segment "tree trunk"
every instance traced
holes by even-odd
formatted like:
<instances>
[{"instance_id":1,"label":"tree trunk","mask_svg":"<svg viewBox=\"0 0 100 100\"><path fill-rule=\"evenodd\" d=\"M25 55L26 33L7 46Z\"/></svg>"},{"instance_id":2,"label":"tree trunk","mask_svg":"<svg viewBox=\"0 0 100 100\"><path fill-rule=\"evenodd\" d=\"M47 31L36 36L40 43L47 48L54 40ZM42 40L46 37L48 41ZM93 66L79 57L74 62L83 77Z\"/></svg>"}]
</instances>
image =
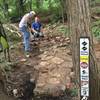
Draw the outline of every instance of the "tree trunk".
<instances>
[{"instance_id":1,"label":"tree trunk","mask_svg":"<svg viewBox=\"0 0 100 100\"><path fill-rule=\"evenodd\" d=\"M3 5L4 15L7 19L9 17L8 6L8 4L6 0L3 0Z\"/></svg>"},{"instance_id":2,"label":"tree trunk","mask_svg":"<svg viewBox=\"0 0 100 100\"><path fill-rule=\"evenodd\" d=\"M22 0L18 0L19 6L19 13L21 17L24 13L24 2L26 2Z\"/></svg>"},{"instance_id":3,"label":"tree trunk","mask_svg":"<svg viewBox=\"0 0 100 100\"><path fill-rule=\"evenodd\" d=\"M100 100L99 88L100 84L99 85L100 79L100 72L99 74L98 69L95 56L93 46L93 39L92 35L90 31L90 17L89 2L88 0L65 0L67 1L68 13L68 19L70 27L71 39L72 49L72 53L73 65L79 85L80 85L79 80L79 55L80 57L79 52L79 38L82 37L90 37L90 67L89 65L90 69L90 96L89 100Z\"/></svg>"},{"instance_id":4,"label":"tree trunk","mask_svg":"<svg viewBox=\"0 0 100 100\"><path fill-rule=\"evenodd\" d=\"M61 8L62 18L63 25L64 23L64 4L65 4L63 0L60 0L61 4Z\"/></svg>"},{"instance_id":5,"label":"tree trunk","mask_svg":"<svg viewBox=\"0 0 100 100\"><path fill-rule=\"evenodd\" d=\"M30 0L29 4L30 6L30 12L32 9L32 0Z\"/></svg>"},{"instance_id":6,"label":"tree trunk","mask_svg":"<svg viewBox=\"0 0 100 100\"><path fill-rule=\"evenodd\" d=\"M65 2L65 0L60 0L61 8L62 20L63 24L65 22L65 18L67 18L67 11L66 10L67 6Z\"/></svg>"}]
</instances>

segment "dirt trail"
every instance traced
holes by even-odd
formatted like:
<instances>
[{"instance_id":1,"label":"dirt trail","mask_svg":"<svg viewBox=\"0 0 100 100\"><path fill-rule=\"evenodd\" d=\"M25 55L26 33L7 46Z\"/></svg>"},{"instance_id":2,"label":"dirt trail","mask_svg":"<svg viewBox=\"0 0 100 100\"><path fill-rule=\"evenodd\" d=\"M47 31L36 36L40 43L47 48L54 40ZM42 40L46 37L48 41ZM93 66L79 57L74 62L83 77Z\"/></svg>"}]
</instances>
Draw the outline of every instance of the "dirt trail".
<instances>
[{"instance_id":1,"label":"dirt trail","mask_svg":"<svg viewBox=\"0 0 100 100\"><path fill-rule=\"evenodd\" d=\"M13 95L13 90L17 90L17 92L15 96L17 98L24 98L22 99L25 100L30 100L28 99L24 99L25 98L29 98L30 95L32 95L34 89L34 95L44 95L42 94L56 96L60 95L62 96L67 87L68 88L73 88L72 80L74 75L72 64L72 57L70 53L70 42L69 38L62 35L49 35L54 32L53 31L52 29L50 34L47 35L42 39L36 41L32 41L31 44L32 49L31 56L30 58L25 58L23 50L24 49L23 46L22 42L20 42L16 45L11 47L11 52L10 50L11 56L11 60L13 64L12 64L10 68L9 69L9 65L6 69L7 71L7 78L9 81L10 82L6 82L5 86L7 94L9 95ZM66 95L62 97L58 99L58 98L47 97L45 100L72 100L72 97L70 95ZM98 43L94 46L96 54L97 60L99 63L100 61L100 44ZM44 97L42 98L41 99L39 98L35 100L44 100ZM31 81L32 83L29 82Z\"/></svg>"},{"instance_id":2,"label":"dirt trail","mask_svg":"<svg viewBox=\"0 0 100 100\"><path fill-rule=\"evenodd\" d=\"M34 78L38 77L36 84L35 90L34 91L35 95L46 94L52 95L54 96L61 95L66 88L67 87L69 86L70 88L71 80L71 74L73 73L72 70L72 59L70 54L69 56L70 48L70 42L68 38L67 37L59 36L46 36L45 38L40 40L31 42L31 45L33 50L31 53L31 57L26 60L27 61L22 61L22 58L25 58L23 52L22 44L19 43L17 46L17 48L12 50L12 57L13 61L17 61L17 65L14 67L13 72L9 75L9 79L17 84L18 85L14 85L11 89L19 89L21 83L22 85L23 83L23 81L27 80L27 75L30 75L30 79L36 79ZM100 55L99 57L100 51L100 46L99 44L95 44L96 57L99 63L100 59Z\"/></svg>"},{"instance_id":3,"label":"dirt trail","mask_svg":"<svg viewBox=\"0 0 100 100\"><path fill-rule=\"evenodd\" d=\"M17 63L10 74L9 75L9 80L14 82L17 84L21 84L22 81L25 81L25 78L27 74L30 74L30 79L34 79L34 76L38 77L35 90L33 91L37 94L47 94L58 95L65 91L67 84L68 86L71 82L70 78L70 74L72 69L72 62L71 57L68 53L70 52L69 43L69 39L65 37L59 36L56 36L52 37L46 37L40 40L31 42L31 44L33 51L31 52L31 56L30 58L26 58L26 61L23 61L23 58L25 58L23 52L22 44L20 42L17 46L17 48L11 50L12 57L11 57L13 62L17 62ZM11 89L16 87L17 88L16 86L13 86ZM37 76L36 74L37 72Z\"/></svg>"}]
</instances>

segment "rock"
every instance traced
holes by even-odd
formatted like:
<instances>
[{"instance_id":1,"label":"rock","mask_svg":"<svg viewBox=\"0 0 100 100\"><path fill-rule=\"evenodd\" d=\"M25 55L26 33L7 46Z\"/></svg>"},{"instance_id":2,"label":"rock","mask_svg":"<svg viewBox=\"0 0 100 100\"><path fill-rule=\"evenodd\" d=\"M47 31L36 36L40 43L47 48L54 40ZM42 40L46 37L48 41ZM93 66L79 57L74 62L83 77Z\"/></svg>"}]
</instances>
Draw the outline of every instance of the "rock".
<instances>
[{"instance_id":1,"label":"rock","mask_svg":"<svg viewBox=\"0 0 100 100\"><path fill-rule=\"evenodd\" d=\"M53 96L57 96L62 95L63 91L65 91L66 87L64 85L58 84L55 85L51 84L47 84L44 88L46 94L52 95Z\"/></svg>"},{"instance_id":2,"label":"rock","mask_svg":"<svg viewBox=\"0 0 100 100\"><path fill-rule=\"evenodd\" d=\"M48 81L49 84L59 84L60 82L61 81L57 78L49 78Z\"/></svg>"},{"instance_id":3,"label":"rock","mask_svg":"<svg viewBox=\"0 0 100 100\"><path fill-rule=\"evenodd\" d=\"M68 37L64 39L67 41L69 41L71 39Z\"/></svg>"},{"instance_id":4,"label":"rock","mask_svg":"<svg viewBox=\"0 0 100 100\"><path fill-rule=\"evenodd\" d=\"M17 89L13 89L13 93L14 97L17 97L18 91Z\"/></svg>"},{"instance_id":5,"label":"rock","mask_svg":"<svg viewBox=\"0 0 100 100\"><path fill-rule=\"evenodd\" d=\"M43 83L39 83L35 86L38 88L44 87L45 86L45 82L41 82Z\"/></svg>"},{"instance_id":6,"label":"rock","mask_svg":"<svg viewBox=\"0 0 100 100\"><path fill-rule=\"evenodd\" d=\"M53 56L45 56L47 57L42 57L41 60L49 60L53 58Z\"/></svg>"},{"instance_id":7,"label":"rock","mask_svg":"<svg viewBox=\"0 0 100 100\"><path fill-rule=\"evenodd\" d=\"M49 64L50 63L43 61L45 62L40 62L40 66L48 66Z\"/></svg>"},{"instance_id":8,"label":"rock","mask_svg":"<svg viewBox=\"0 0 100 100\"><path fill-rule=\"evenodd\" d=\"M75 76L75 72L70 72L70 77L73 79Z\"/></svg>"},{"instance_id":9,"label":"rock","mask_svg":"<svg viewBox=\"0 0 100 100\"><path fill-rule=\"evenodd\" d=\"M48 53L48 51L46 51L42 54L46 57Z\"/></svg>"},{"instance_id":10,"label":"rock","mask_svg":"<svg viewBox=\"0 0 100 100\"><path fill-rule=\"evenodd\" d=\"M56 43L54 39L52 39L51 43L54 44Z\"/></svg>"},{"instance_id":11,"label":"rock","mask_svg":"<svg viewBox=\"0 0 100 100\"><path fill-rule=\"evenodd\" d=\"M62 37L57 36L56 39L58 40Z\"/></svg>"},{"instance_id":12,"label":"rock","mask_svg":"<svg viewBox=\"0 0 100 100\"><path fill-rule=\"evenodd\" d=\"M26 62L28 60L23 58L19 61L24 62Z\"/></svg>"},{"instance_id":13,"label":"rock","mask_svg":"<svg viewBox=\"0 0 100 100\"><path fill-rule=\"evenodd\" d=\"M67 76L66 79L66 83L70 83L71 81L70 77Z\"/></svg>"},{"instance_id":14,"label":"rock","mask_svg":"<svg viewBox=\"0 0 100 100\"><path fill-rule=\"evenodd\" d=\"M55 57L51 59L51 64L52 62L56 64L60 64L64 62L64 60L60 58L56 57Z\"/></svg>"},{"instance_id":15,"label":"rock","mask_svg":"<svg viewBox=\"0 0 100 100\"><path fill-rule=\"evenodd\" d=\"M61 77L60 73L55 72L55 73L50 72L52 73L50 73L51 77L61 78L59 77Z\"/></svg>"},{"instance_id":16,"label":"rock","mask_svg":"<svg viewBox=\"0 0 100 100\"><path fill-rule=\"evenodd\" d=\"M59 46L55 45L51 48L56 49L57 49L57 47Z\"/></svg>"},{"instance_id":17,"label":"rock","mask_svg":"<svg viewBox=\"0 0 100 100\"><path fill-rule=\"evenodd\" d=\"M12 45L11 44L10 49L15 49L14 45Z\"/></svg>"},{"instance_id":18,"label":"rock","mask_svg":"<svg viewBox=\"0 0 100 100\"><path fill-rule=\"evenodd\" d=\"M40 68L40 72L45 73L47 73L49 69L47 68L43 69L45 68Z\"/></svg>"}]
</instances>

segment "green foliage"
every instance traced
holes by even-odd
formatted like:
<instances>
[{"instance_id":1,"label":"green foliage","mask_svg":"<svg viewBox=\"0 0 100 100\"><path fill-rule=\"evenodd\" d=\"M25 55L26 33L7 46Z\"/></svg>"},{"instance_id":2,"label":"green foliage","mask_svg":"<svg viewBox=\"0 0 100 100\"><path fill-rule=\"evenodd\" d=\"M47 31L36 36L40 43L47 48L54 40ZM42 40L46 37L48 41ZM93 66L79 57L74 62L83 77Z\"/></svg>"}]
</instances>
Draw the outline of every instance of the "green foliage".
<instances>
[{"instance_id":1,"label":"green foliage","mask_svg":"<svg viewBox=\"0 0 100 100\"><path fill-rule=\"evenodd\" d=\"M22 9L20 4L20 0L12 0L14 1L10 0L7 1L5 0L5 2L2 0L0 0L0 7L1 5L0 10L0 19L7 20L5 19L9 19L5 17L4 13L5 11L4 10L4 6L6 2L8 5L9 18L13 17L17 17L16 18L20 16L24 16L22 15L24 14L30 11L30 10L34 10L38 13L43 13L41 12L47 11L44 13L48 12L46 13L50 12L50 13L55 15L59 13L58 10L60 10L60 1L58 0L54 1L56 0L42 0L36 1L38 0L32 0L32 2L31 4L31 0L27 0L23 3L23 7L24 11ZM30 7L31 5L32 7L31 8L33 9L30 9Z\"/></svg>"},{"instance_id":2,"label":"green foliage","mask_svg":"<svg viewBox=\"0 0 100 100\"><path fill-rule=\"evenodd\" d=\"M3 72L7 72L12 71L12 69L16 66L17 62L10 62L4 61L4 58L1 63L1 60L0 63L1 66L0 67L3 71Z\"/></svg>"},{"instance_id":3,"label":"green foliage","mask_svg":"<svg viewBox=\"0 0 100 100\"><path fill-rule=\"evenodd\" d=\"M2 11L0 11L0 19L4 20L5 18L5 17Z\"/></svg>"},{"instance_id":4,"label":"green foliage","mask_svg":"<svg viewBox=\"0 0 100 100\"><path fill-rule=\"evenodd\" d=\"M100 38L100 27L98 26L94 26L92 29L92 33L93 33L95 37Z\"/></svg>"},{"instance_id":5,"label":"green foliage","mask_svg":"<svg viewBox=\"0 0 100 100\"><path fill-rule=\"evenodd\" d=\"M66 90L66 94L71 95L69 96L74 97L78 96L78 88L74 87L73 88L67 89Z\"/></svg>"},{"instance_id":6,"label":"green foliage","mask_svg":"<svg viewBox=\"0 0 100 100\"><path fill-rule=\"evenodd\" d=\"M100 0L95 0L96 3L100 3Z\"/></svg>"},{"instance_id":7,"label":"green foliage","mask_svg":"<svg viewBox=\"0 0 100 100\"><path fill-rule=\"evenodd\" d=\"M23 15L31 10L35 10L39 15L41 13L42 16L45 16L47 12L48 13L50 14L53 15L52 19L54 24L56 22L60 19L63 19L61 18L62 16L62 7L61 0L5 0L5 2L4 4L4 0L0 0L0 19L1 19L6 22L7 21L9 21L7 20L13 17L17 17L16 18L23 16ZM8 13L9 13L5 18L5 12L4 7L5 3L9 4L8 5ZM100 3L100 0L91 0L91 3L94 5L98 3ZM100 12L100 9L97 7L98 8L94 8L94 10L91 11L96 12L98 12L96 13ZM20 1L25 1L22 6L20 3Z\"/></svg>"},{"instance_id":8,"label":"green foliage","mask_svg":"<svg viewBox=\"0 0 100 100\"><path fill-rule=\"evenodd\" d=\"M65 36L68 36L69 34L69 28L66 28L67 25L63 25L61 26L60 26L58 31L62 33L64 33Z\"/></svg>"},{"instance_id":9,"label":"green foliage","mask_svg":"<svg viewBox=\"0 0 100 100\"><path fill-rule=\"evenodd\" d=\"M100 7L93 7L91 12L94 14L99 14L100 12Z\"/></svg>"},{"instance_id":10,"label":"green foliage","mask_svg":"<svg viewBox=\"0 0 100 100\"><path fill-rule=\"evenodd\" d=\"M96 38L97 37L99 40L100 38L100 20L96 21L93 23L92 29L92 32Z\"/></svg>"},{"instance_id":11,"label":"green foliage","mask_svg":"<svg viewBox=\"0 0 100 100\"><path fill-rule=\"evenodd\" d=\"M71 91L71 96L73 97L78 96L78 89L77 88L73 88Z\"/></svg>"}]
</instances>

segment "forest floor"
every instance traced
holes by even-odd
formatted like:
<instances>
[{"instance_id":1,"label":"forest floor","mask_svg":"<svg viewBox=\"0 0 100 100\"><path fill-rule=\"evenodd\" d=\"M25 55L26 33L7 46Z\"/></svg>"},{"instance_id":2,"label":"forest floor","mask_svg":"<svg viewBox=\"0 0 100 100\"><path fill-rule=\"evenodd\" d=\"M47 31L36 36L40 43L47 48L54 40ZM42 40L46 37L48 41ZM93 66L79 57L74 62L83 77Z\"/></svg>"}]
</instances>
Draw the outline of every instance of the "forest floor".
<instances>
[{"instance_id":1,"label":"forest floor","mask_svg":"<svg viewBox=\"0 0 100 100\"><path fill-rule=\"evenodd\" d=\"M11 62L8 62L6 63L2 61L2 64L0 64L1 68L6 70L3 70L4 73L5 71L7 81L3 81L5 80L3 75L1 75L0 80L5 83L4 87L6 88L6 93L9 95L14 95L15 98L31 98L31 95L34 89L34 95L36 95L37 97L36 100L75 100L76 97L77 99L78 90L75 85L75 82L76 80L74 76L74 72L72 64L72 57L70 49L70 41L69 37L64 35L64 34L59 31L59 27L61 27L61 25L57 26L54 25L53 27L49 26L49 27L44 28L45 35L44 38L40 38L39 40L31 41L31 45L32 49L31 56L30 58L26 58L24 54L24 49L23 45L21 41L17 42L17 44L16 45L12 45L10 49L11 58ZM96 57L99 64L100 64L100 46L99 42L95 40L95 43L94 48L96 53ZM37 96L42 94L42 97L41 98ZM17 92L16 94L13 90L17 90ZM6 99L1 99L0 97L0 100L8 100ZM30 99L22 99L25 100L32 100ZM34 85L34 81L35 83L37 85ZM47 98L46 95L49 95ZM66 25L63 26L66 27ZM29 92L30 90L30 94ZM45 94L45 98L44 96Z\"/></svg>"}]
</instances>

